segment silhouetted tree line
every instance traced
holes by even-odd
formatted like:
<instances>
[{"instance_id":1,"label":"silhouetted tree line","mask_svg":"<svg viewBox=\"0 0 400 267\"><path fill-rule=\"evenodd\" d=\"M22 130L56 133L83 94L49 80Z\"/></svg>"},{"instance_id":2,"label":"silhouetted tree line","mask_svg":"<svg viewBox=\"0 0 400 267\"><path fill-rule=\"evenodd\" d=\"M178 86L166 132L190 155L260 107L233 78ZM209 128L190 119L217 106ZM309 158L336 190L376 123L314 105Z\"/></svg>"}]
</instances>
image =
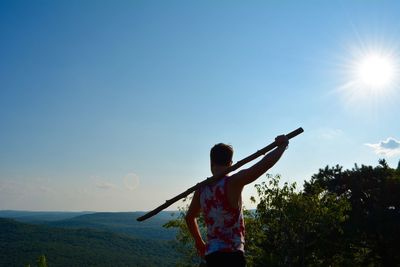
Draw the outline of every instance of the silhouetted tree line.
<instances>
[{"instance_id":1,"label":"silhouetted tree line","mask_svg":"<svg viewBox=\"0 0 400 267\"><path fill-rule=\"evenodd\" d=\"M251 199L258 205L255 211L245 211L246 229L246 254L248 266L400 266L400 161L397 169L390 168L385 160L380 160L379 165L375 167L362 165L346 170L339 166L321 168L310 180L304 182L303 191L296 190L296 184L285 183L280 186L280 176L268 176L267 182L256 185L258 196ZM180 218L169 222L165 227L175 227L179 229L176 238L179 243L178 248L183 256L178 266L196 266L198 260L194 246L183 219L186 209L182 208ZM204 224L200 219L200 223L204 228Z\"/></svg>"}]
</instances>

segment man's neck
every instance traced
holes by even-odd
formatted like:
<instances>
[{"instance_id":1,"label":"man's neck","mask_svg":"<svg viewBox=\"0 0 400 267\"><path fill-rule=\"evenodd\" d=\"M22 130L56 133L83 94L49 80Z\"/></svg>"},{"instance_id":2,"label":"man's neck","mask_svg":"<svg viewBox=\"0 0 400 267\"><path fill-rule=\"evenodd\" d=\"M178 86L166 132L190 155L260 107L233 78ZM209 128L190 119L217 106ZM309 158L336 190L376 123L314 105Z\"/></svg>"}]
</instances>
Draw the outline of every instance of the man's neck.
<instances>
[{"instance_id":1,"label":"man's neck","mask_svg":"<svg viewBox=\"0 0 400 267\"><path fill-rule=\"evenodd\" d=\"M218 165L214 165L216 166L213 166L212 170L212 174L214 175L222 173L226 171L229 166Z\"/></svg>"}]
</instances>

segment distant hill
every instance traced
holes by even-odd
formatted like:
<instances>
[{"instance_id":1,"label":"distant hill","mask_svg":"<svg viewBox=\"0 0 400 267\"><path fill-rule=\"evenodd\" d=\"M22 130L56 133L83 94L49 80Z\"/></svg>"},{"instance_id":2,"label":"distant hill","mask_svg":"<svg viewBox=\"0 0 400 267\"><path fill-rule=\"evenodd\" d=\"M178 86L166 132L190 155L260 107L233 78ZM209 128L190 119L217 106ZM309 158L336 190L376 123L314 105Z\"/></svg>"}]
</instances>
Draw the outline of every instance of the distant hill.
<instances>
[{"instance_id":1,"label":"distant hill","mask_svg":"<svg viewBox=\"0 0 400 267\"><path fill-rule=\"evenodd\" d=\"M162 226L173 218L172 212L162 212L154 217L142 222L139 222L135 219L145 214L142 212L97 212L99 213L86 214L63 220L47 222L47 225L55 227L72 228L88 228L111 231L116 233L125 234L133 237L158 240L171 240L175 239L176 229L167 229Z\"/></svg>"},{"instance_id":2,"label":"distant hill","mask_svg":"<svg viewBox=\"0 0 400 267\"><path fill-rule=\"evenodd\" d=\"M36 225L23 223L10 219L0 219L0 266L24 266L29 263L33 264L39 255L45 254L50 267L67 266L94 266L92 267L100 266L104 267L111 266L115 267L122 266L174 266L179 256L174 247L174 241L143 239L134 238L124 235L104 231L89 229L67 229L51 227L46 225ZM88 215L78 216L78 220L98 219L103 218L103 222L112 221L109 214L99 214L93 218ZM115 227L120 227L124 222L116 220ZM119 217L127 216L128 219L133 214L124 214Z\"/></svg>"},{"instance_id":3,"label":"distant hill","mask_svg":"<svg viewBox=\"0 0 400 267\"><path fill-rule=\"evenodd\" d=\"M82 215L89 214L94 212L85 211L79 212L63 212L55 211L57 212L37 211L26 211L4 210L0 210L0 218L10 218L18 220L16 221L29 222L35 222L54 221L67 219Z\"/></svg>"},{"instance_id":4,"label":"distant hill","mask_svg":"<svg viewBox=\"0 0 400 267\"><path fill-rule=\"evenodd\" d=\"M171 240L175 239L176 229L167 229L162 226L174 217L175 212L167 211L163 211L148 220L141 222L136 221L136 219L144 214L144 212L43 212L21 211L15 211L9 210L7 211L0 211L0 218L10 218L20 222L25 222L37 224L43 224L48 226L71 229L88 228L98 230L104 230L116 233L130 235L128 236L139 238L159 240Z\"/></svg>"}]
</instances>

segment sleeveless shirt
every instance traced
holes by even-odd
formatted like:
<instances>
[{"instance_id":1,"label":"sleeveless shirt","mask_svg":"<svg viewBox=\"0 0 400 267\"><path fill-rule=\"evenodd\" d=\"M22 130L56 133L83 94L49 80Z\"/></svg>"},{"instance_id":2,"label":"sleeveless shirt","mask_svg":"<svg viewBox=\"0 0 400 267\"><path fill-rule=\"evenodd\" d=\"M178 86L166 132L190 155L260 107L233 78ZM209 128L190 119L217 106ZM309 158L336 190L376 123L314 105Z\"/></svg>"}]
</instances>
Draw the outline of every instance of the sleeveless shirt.
<instances>
[{"instance_id":1,"label":"sleeveless shirt","mask_svg":"<svg viewBox=\"0 0 400 267\"><path fill-rule=\"evenodd\" d=\"M225 252L244 251L244 236L245 232L242 207L234 208L230 206L227 196L227 182L228 176L225 176L216 183L209 185L204 185L200 190L200 204L207 228L207 232L206 255L218 251Z\"/></svg>"}]
</instances>

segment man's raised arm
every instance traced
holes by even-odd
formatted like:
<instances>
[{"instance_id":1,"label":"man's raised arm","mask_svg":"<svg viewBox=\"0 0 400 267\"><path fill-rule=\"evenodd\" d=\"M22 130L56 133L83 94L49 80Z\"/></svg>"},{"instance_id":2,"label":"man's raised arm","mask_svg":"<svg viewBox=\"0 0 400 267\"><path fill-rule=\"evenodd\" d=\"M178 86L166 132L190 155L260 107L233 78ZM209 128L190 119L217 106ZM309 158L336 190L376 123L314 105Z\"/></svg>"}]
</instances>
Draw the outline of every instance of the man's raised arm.
<instances>
[{"instance_id":1,"label":"man's raised arm","mask_svg":"<svg viewBox=\"0 0 400 267\"><path fill-rule=\"evenodd\" d=\"M274 165L279 160L286 148L289 142L287 137L285 135L281 135L277 137L276 136L275 140L279 146L265 156L258 162L249 168L240 171L232 176L230 181L234 187L238 188L242 188L246 185L253 182L263 174Z\"/></svg>"}]
</instances>

